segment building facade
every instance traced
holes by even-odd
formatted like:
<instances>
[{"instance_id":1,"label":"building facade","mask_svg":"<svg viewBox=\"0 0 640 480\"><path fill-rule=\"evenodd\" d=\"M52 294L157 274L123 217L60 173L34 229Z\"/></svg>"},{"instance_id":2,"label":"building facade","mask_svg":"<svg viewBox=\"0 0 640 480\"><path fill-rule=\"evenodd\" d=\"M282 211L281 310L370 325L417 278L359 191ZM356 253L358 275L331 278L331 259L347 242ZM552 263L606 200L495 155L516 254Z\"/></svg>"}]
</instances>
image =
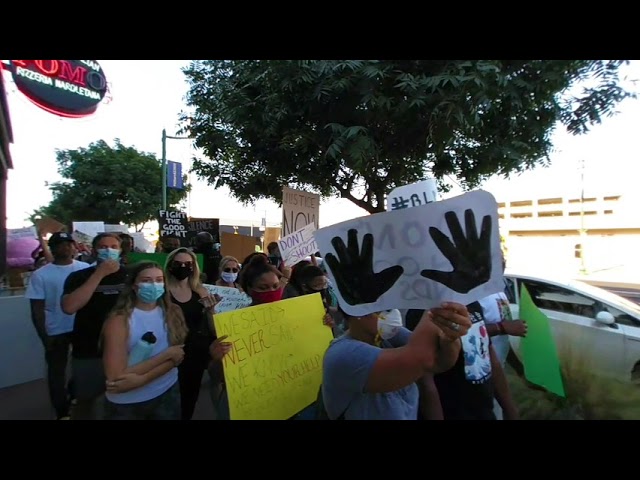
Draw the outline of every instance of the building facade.
<instances>
[{"instance_id":1,"label":"building facade","mask_svg":"<svg viewBox=\"0 0 640 480\"><path fill-rule=\"evenodd\" d=\"M516 199L499 202L500 233L505 238L509 267L521 270L543 270L574 274L584 268L589 272L619 272L624 270L630 273L640 267L640 256L637 252L640 244L640 216L637 212L637 199L633 196L612 193L596 195L586 195L581 198L573 196L564 196Z\"/></svg>"},{"instance_id":2,"label":"building facade","mask_svg":"<svg viewBox=\"0 0 640 480\"><path fill-rule=\"evenodd\" d=\"M11 125L4 81L1 67L0 70L0 277L6 273L6 252L7 242L6 221L7 215L6 200L6 187L8 174L8 170L13 167L10 151L10 144L13 143L13 135Z\"/></svg>"}]
</instances>

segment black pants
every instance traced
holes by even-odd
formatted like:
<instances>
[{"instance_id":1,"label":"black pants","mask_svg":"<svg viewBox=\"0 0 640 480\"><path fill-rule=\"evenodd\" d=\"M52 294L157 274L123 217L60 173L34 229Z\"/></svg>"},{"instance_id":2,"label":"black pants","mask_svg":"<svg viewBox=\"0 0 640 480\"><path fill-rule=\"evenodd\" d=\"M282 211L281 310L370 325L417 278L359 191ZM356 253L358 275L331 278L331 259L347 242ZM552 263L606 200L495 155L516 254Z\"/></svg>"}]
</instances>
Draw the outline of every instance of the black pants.
<instances>
[{"instance_id":1,"label":"black pants","mask_svg":"<svg viewBox=\"0 0 640 480\"><path fill-rule=\"evenodd\" d=\"M104 408L105 412L104 417L105 420L178 420L180 413L180 396L178 386L175 384L165 392L157 397L147 401L130 404L117 404L105 399L105 404Z\"/></svg>"},{"instance_id":2,"label":"black pants","mask_svg":"<svg viewBox=\"0 0 640 480\"><path fill-rule=\"evenodd\" d=\"M57 418L65 417L69 415L69 403L66 373L69 359L71 340L71 333L48 336L44 346L45 348L45 359L47 364L48 384L49 393L51 402L55 410Z\"/></svg>"},{"instance_id":3,"label":"black pants","mask_svg":"<svg viewBox=\"0 0 640 480\"><path fill-rule=\"evenodd\" d=\"M209 344L205 341L194 344L185 343L185 355L183 361L178 367L178 375L180 391L182 420L191 420L199 395L204 373L208 365L210 359L208 349Z\"/></svg>"}]
</instances>

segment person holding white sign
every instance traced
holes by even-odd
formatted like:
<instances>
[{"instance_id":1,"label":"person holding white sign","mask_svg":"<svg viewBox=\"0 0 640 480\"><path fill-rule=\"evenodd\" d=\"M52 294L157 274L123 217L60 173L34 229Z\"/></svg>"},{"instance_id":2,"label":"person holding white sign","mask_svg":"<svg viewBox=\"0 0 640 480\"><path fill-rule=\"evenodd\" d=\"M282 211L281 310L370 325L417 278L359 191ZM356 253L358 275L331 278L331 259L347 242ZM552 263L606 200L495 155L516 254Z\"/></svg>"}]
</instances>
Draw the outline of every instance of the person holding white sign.
<instances>
[{"instance_id":1,"label":"person holding white sign","mask_svg":"<svg viewBox=\"0 0 640 480\"><path fill-rule=\"evenodd\" d=\"M348 323L348 329L345 334L333 341L325 354L323 366L322 399L329 419L364 420L418 420L419 394L416 382L426 375L446 371L454 365L461 348L460 338L465 335L472 324L466 307L456 303L444 303L441 307L428 310L413 333L403 327L394 328L395 335L390 338L381 338L383 329L380 312L359 316L352 316L343 311Z\"/></svg>"}]
</instances>

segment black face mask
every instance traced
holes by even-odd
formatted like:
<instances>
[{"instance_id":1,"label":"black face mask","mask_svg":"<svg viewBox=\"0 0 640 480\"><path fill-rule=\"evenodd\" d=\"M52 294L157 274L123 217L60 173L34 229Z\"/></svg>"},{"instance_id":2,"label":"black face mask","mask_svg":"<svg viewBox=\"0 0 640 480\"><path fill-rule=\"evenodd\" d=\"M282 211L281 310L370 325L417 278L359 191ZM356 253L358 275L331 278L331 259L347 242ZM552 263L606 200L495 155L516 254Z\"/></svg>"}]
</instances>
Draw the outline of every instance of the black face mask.
<instances>
[{"instance_id":1,"label":"black face mask","mask_svg":"<svg viewBox=\"0 0 640 480\"><path fill-rule=\"evenodd\" d=\"M176 279L180 281L185 279L189 277L193 272L193 267L184 265L179 266L175 266L171 267L170 272Z\"/></svg>"}]
</instances>

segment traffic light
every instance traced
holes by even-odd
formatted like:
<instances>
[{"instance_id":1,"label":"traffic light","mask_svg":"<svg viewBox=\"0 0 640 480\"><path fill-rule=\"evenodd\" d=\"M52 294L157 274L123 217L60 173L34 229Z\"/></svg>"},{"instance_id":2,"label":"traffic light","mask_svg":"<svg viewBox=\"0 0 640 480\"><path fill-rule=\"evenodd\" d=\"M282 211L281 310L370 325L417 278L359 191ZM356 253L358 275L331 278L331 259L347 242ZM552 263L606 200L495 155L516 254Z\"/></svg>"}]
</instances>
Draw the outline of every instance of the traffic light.
<instances>
[{"instance_id":1,"label":"traffic light","mask_svg":"<svg viewBox=\"0 0 640 480\"><path fill-rule=\"evenodd\" d=\"M581 259L583 256L583 251L582 244L576 244L575 247L575 258Z\"/></svg>"}]
</instances>

